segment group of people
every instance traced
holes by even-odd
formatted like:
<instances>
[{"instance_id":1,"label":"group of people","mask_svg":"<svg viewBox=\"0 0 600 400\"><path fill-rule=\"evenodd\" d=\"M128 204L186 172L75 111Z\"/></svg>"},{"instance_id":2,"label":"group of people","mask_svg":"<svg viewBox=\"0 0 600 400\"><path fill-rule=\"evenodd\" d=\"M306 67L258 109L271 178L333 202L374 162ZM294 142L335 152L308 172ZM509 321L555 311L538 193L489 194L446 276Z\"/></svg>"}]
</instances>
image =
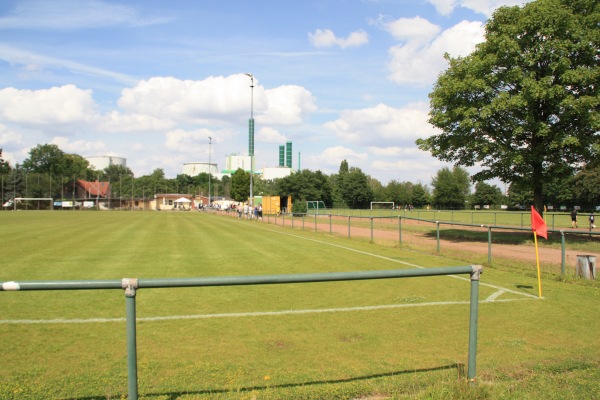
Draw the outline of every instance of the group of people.
<instances>
[{"instance_id":1,"label":"group of people","mask_svg":"<svg viewBox=\"0 0 600 400\"><path fill-rule=\"evenodd\" d=\"M576 209L573 209L573 210L570 215L571 217L572 228L578 228L578 214ZM590 232L593 228L597 227L595 225L595 216L593 211L588 216L589 226Z\"/></svg>"},{"instance_id":2,"label":"group of people","mask_svg":"<svg viewBox=\"0 0 600 400\"><path fill-rule=\"evenodd\" d=\"M243 215L247 220L249 217L251 220L253 215L255 219L262 219L263 215L262 205L255 206L252 210L248 204L244 204L243 206L238 206L237 208L238 216L241 220L242 216Z\"/></svg>"}]
</instances>

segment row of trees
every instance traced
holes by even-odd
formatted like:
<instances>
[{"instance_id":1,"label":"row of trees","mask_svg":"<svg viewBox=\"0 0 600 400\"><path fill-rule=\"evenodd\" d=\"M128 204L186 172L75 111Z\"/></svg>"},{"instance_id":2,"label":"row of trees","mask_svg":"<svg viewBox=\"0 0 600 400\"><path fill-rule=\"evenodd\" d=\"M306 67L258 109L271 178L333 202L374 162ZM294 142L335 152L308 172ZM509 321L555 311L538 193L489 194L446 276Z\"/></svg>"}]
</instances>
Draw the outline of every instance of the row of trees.
<instances>
[{"instance_id":1,"label":"row of trees","mask_svg":"<svg viewBox=\"0 0 600 400\"><path fill-rule=\"evenodd\" d=\"M448 58L449 68L438 77L430 96L430 123L442 133L418 140L415 145L439 159L456 165L453 169L443 168L431 180L431 190L427 185L393 181L384 185L343 161L337 174L330 175L304 170L282 179L266 182L257 179L254 193L290 195L298 201L321 200L328 205L361 208L368 206L371 201L393 201L397 204L459 209L472 204L534 205L541 212L544 205L594 207L600 204L600 31L600 3L596 0L537 0L520 7L500 7L486 25L485 38L468 57ZM43 145L33 149L21 168L12 168L0 158L3 191L21 192L24 180L30 194L32 182L37 182L38 190L49 187L53 197L73 183L75 178L110 180L117 196L145 197L152 193L171 192L207 193L209 176L205 174L194 177L179 175L174 179L166 179L162 169L136 179L127 168L111 167L104 171L91 171L82 156L65 154L54 145ZM239 169L230 179L214 180L214 193L243 201L249 196L249 174ZM493 178L510 184L508 198L503 197L500 189L484 182ZM478 165L481 169L471 178L463 167ZM31 178L23 174L46 174ZM471 194L471 181L477 182Z\"/></svg>"},{"instance_id":2,"label":"row of trees","mask_svg":"<svg viewBox=\"0 0 600 400\"><path fill-rule=\"evenodd\" d=\"M430 123L442 133L417 140L418 146L440 160L467 167L479 164L482 170L473 176L477 182L495 178L511 183L510 193L514 201L522 204L532 202L540 212L545 204L580 204L589 206L598 204L598 170L600 150L600 3L596 0L537 0L520 7L500 7L486 24L484 41L467 57L447 58L450 66L437 80L430 95Z\"/></svg>"},{"instance_id":3,"label":"row of trees","mask_svg":"<svg viewBox=\"0 0 600 400\"><path fill-rule=\"evenodd\" d=\"M371 201L392 202L399 206L432 207L439 209L457 209L470 208L474 205L489 205L497 208L502 204L513 206L533 204L533 193L530 187L513 184L509 189L509 195L505 196L497 186L479 182L472 186L472 178L465 169L459 166L439 170L429 185L420 183L391 181L386 185L362 172L360 168L352 167L344 159L337 174L327 175L319 171L302 170L284 178L267 181L255 177L253 191L254 195L280 195L293 196L295 210L302 210L306 201L322 201L329 207L368 208ZM117 165L112 165L101 171L91 169L86 159L76 154L65 154L57 145L46 144L34 147L25 161L13 168L3 159L0 148L0 169L2 202L14 197L37 197L61 199L73 199L75 194L75 182L79 179L91 181L97 180L111 182L112 198L131 198L140 199L149 198L159 193L176 193L208 196L209 176L205 172L194 177L182 174L171 179L167 178L162 169L157 169L148 175L136 177L129 168ZM570 207L577 205L590 209L600 204L600 166L583 170L567 179L548 181L544 188L547 195L547 204ZM239 169L231 177L226 176L221 179L210 177L212 197L228 197L241 202L249 200L250 173Z\"/></svg>"}]
</instances>

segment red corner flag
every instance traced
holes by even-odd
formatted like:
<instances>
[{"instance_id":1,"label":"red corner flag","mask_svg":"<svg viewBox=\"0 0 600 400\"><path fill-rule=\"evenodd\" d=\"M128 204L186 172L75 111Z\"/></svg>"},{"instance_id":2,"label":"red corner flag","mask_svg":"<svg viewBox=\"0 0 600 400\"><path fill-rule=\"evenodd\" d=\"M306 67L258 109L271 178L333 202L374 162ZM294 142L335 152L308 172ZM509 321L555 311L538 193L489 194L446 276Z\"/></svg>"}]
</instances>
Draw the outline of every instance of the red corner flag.
<instances>
[{"instance_id":1,"label":"red corner flag","mask_svg":"<svg viewBox=\"0 0 600 400\"><path fill-rule=\"evenodd\" d=\"M547 241L547 226L545 222L538 212L537 212L533 206L531 206L531 224L532 230L538 235L545 238Z\"/></svg>"}]
</instances>

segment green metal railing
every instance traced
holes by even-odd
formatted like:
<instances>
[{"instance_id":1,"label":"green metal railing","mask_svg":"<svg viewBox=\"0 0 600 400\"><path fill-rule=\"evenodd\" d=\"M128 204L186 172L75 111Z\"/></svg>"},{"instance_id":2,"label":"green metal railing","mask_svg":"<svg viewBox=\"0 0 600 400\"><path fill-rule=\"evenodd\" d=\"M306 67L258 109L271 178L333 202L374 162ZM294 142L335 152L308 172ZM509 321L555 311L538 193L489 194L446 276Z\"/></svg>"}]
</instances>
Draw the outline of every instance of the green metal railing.
<instances>
[{"instance_id":1,"label":"green metal railing","mask_svg":"<svg viewBox=\"0 0 600 400\"><path fill-rule=\"evenodd\" d=\"M72 290L124 289L126 308L126 327L128 378L128 395L131 400L138 399L136 311L136 291L142 288L165 288L258 285L320 282L364 280L451 275L469 274L471 283L470 298L470 312L468 358L468 372L467 377L470 384L475 383L476 373L477 331L478 317L479 280L483 269L481 265L429 268L330 273L308 274L268 275L237 277L212 277L157 279L148 279L126 278L118 280L30 281L21 282L11 281L1 283L0 291Z\"/></svg>"},{"instance_id":2,"label":"green metal railing","mask_svg":"<svg viewBox=\"0 0 600 400\"><path fill-rule=\"evenodd\" d=\"M294 220L302 218L302 231L305 227L305 218L312 218L314 227L312 228L314 232L318 232L318 222L319 217L323 222L327 217L328 230L330 235L333 235L333 217L340 217L346 220L347 230L347 238L352 238L351 230L353 221L366 221L367 227L370 233L370 241L374 243L375 237L375 233L379 230L375 228L374 221L393 221L397 220L398 230L398 242L399 246L403 246L403 221L413 221L427 223L435 225L436 235L436 249L437 253L441 253L441 228L444 226L454 226L470 228L484 228L487 232L487 243L488 247L487 256L487 264L492 265L492 239L494 230L499 231L531 232L531 227L527 228L507 225L483 224L468 223L452 221L434 220L415 217L409 217L400 215L396 216L355 216L336 214L322 214L320 215L303 215L299 217L291 216L291 227L294 228ZM561 274L566 275L566 254L567 248L566 235L571 235L574 237L585 235L592 237L600 236L600 231L593 231L589 229L551 229L549 228L547 232L560 234L561 242ZM285 226L285 217L280 217L282 226ZM271 223L271 220L267 217L266 223ZM275 217L274 224L277 225L277 217ZM524 215L531 215L528 213L521 213Z\"/></svg>"}]
</instances>

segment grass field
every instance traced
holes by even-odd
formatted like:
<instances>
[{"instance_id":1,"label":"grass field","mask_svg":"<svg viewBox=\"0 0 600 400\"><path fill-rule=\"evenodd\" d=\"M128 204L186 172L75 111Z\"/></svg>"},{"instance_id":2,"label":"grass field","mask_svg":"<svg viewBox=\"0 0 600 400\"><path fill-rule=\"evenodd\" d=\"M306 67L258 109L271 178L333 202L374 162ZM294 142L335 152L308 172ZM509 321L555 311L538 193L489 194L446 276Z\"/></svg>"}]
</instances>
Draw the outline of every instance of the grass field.
<instances>
[{"instance_id":1,"label":"grass field","mask_svg":"<svg viewBox=\"0 0 600 400\"><path fill-rule=\"evenodd\" d=\"M469 279L442 277L350 282L183 289L140 289L137 295L139 385L141 399L383 399L387 398L556 399L600 398L600 315L598 286L574 280L545 280L544 299L537 299L535 276L489 267L482 276L480 291L478 363L478 384L470 387L465 381L468 339ZM120 279L124 277L159 278L307 273L466 265L455 260L307 231L292 230L259 222L191 212L31 212L0 212L0 242L3 248L0 281ZM119 290L0 292L0 399L111 399L127 397L127 380L124 294Z\"/></svg>"}]
</instances>

